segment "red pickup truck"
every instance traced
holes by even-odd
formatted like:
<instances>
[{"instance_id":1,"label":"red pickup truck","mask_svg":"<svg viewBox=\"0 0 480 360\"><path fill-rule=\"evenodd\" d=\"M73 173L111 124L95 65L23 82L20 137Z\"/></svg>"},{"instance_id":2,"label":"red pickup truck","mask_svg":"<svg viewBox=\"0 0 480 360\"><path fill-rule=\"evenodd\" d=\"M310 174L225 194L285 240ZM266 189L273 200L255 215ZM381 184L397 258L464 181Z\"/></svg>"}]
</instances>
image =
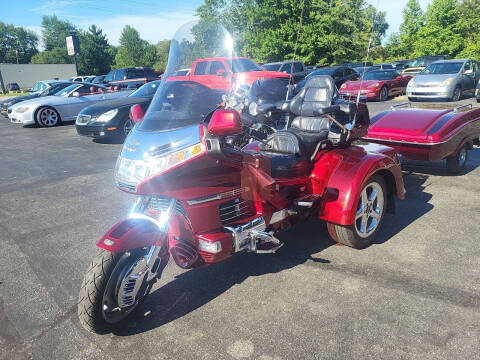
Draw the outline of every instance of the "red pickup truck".
<instances>
[{"instance_id":1,"label":"red pickup truck","mask_svg":"<svg viewBox=\"0 0 480 360\"><path fill-rule=\"evenodd\" d=\"M184 76L175 76L167 78L169 81L178 80L187 80L197 82L214 89L230 90L231 81L236 78L244 83L251 85L256 80L263 78L281 78L287 85L290 80L290 75L283 72L272 71L268 71L263 68L250 59L241 57L229 58L222 58L212 58L198 59L193 62L191 70L189 74Z\"/></svg>"}]
</instances>

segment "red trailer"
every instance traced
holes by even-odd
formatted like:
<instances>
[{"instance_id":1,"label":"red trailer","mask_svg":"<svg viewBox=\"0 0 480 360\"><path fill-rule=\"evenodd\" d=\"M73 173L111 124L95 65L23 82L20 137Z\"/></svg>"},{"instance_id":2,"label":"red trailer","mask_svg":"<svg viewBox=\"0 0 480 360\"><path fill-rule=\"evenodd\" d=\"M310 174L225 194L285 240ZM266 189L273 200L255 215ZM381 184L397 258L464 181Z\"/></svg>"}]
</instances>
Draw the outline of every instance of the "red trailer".
<instances>
[{"instance_id":1,"label":"red trailer","mask_svg":"<svg viewBox=\"0 0 480 360\"><path fill-rule=\"evenodd\" d=\"M468 150L472 149L474 144L478 144L480 135L480 108L464 111L468 107L473 108L470 104L444 110L421 109L415 108L403 108L411 103L403 103L393 107L389 110L381 113L371 119L371 125L367 134L363 139L367 141L387 145L393 148L404 157L417 160L436 161L446 159L447 170L452 173L459 173L465 166L468 155Z\"/></svg>"}]
</instances>

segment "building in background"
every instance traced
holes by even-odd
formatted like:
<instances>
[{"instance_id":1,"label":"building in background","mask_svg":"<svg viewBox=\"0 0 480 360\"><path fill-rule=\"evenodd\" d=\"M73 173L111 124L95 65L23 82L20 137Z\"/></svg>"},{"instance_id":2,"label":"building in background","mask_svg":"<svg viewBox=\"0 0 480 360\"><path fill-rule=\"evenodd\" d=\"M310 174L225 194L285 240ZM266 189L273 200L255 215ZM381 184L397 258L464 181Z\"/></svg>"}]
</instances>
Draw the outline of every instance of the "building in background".
<instances>
[{"instance_id":1,"label":"building in background","mask_svg":"<svg viewBox=\"0 0 480 360\"><path fill-rule=\"evenodd\" d=\"M62 79L67 79L76 75L75 64L0 64L0 91L3 91L8 83L17 83L21 89L27 89L32 87L36 82L41 80Z\"/></svg>"}]
</instances>

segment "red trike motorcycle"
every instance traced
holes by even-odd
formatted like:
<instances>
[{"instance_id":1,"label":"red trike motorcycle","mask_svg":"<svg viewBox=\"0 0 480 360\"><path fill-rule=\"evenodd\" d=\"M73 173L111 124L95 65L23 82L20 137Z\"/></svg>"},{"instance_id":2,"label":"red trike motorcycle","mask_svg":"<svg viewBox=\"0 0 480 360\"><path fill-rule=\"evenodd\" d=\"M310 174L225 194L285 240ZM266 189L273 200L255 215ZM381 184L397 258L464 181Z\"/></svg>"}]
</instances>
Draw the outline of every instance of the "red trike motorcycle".
<instances>
[{"instance_id":1,"label":"red trike motorcycle","mask_svg":"<svg viewBox=\"0 0 480 360\"><path fill-rule=\"evenodd\" d=\"M279 231L309 217L326 220L329 233L335 241L357 248L369 246L378 231L386 212L394 212L394 197L404 198L404 188L398 159L393 149L377 145L352 145L353 141L365 135L369 124L368 111L364 103L357 104L340 100L333 81L329 76L313 77L293 99L274 104L276 108L288 115L286 129L271 132L265 139L257 137L245 146L237 141L250 133L243 125L238 111L229 107L224 91L205 86L201 81L169 79L169 74L189 66L196 58L212 59L206 70L220 65L213 63L217 57L230 58L230 68L245 72L244 59L233 57L232 38L221 26L205 23L191 23L181 28L172 41L167 69L157 92L144 117L139 107L131 109L136 125L126 140L116 164L115 183L122 190L139 196L127 218L114 225L96 244L101 250L86 273L79 296L78 315L83 326L92 332L105 333L121 325L147 295L171 258L180 267L186 269L212 264L244 252L273 253L283 245L276 235ZM220 71L216 76L230 79L233 90L242 85L242 77ZM243 111L273 111L264 104L243 104ZM215 39L205 39L205 33L216 35ZM262 70L258 70L257 78L262 79Z\"/></svg>"}]
</instances>

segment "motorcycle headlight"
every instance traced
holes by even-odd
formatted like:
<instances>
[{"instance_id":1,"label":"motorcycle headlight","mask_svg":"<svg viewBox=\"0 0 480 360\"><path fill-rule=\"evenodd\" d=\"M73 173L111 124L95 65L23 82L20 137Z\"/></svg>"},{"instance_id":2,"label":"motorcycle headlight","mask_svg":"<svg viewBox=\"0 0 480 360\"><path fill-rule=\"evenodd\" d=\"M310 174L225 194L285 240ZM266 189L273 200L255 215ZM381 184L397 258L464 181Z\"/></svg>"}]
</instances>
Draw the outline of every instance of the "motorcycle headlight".
<instances>
[{"instance_id":1,"label":"motorcycle headlight","mask_svg":"<svg viewBox=\"0 0 480 360\"><path fill-rule=\"evenodd\" d=\"M258 104L255 102L251 102L253 103L250 103L249 107L249 111L250 115L255 116L259 115L258 114Z\"/></svg>"},{"instance_id":2,"label":"motorcycle headlight","mask_svg":"<svg viewBox=\"0 0 480 360\"><path fill-rule=\"evenodd\" d=\"M118 113L118 108L116 108L108 111L100 115L96 120L96 122L107 122L114 118Z\"/></svg>"},{"instance_id":3,"label":"motorcycle headlight","mask_svg":"<svg viewBox=\"0 0 480 360\"><path fill-rule=\"evenodd\" d=\"M450 84L455 80L453 79L455 78L451 77L449 78L448 78L441 83L442 86L446 86Z\"/></svg>"},{"instance_id":4,"label":"motorcycle headlight","mask_svg":"<svg viewBox=\"0 0 480 360\"><path fill-rule=\"evenodd\" d=\"M189 160L198 156L205 152L205 147L203 143L198 143L177 151L163 156L146 157L144 160L133 160L120 156L118 158L115 169L115 181L124 182L130 184L138 184L147 178L163 172L171 168L182 164Z\"/></svg>"},{"instance_id":5,"label":"motorcycle headlight","mask_svg":"<svg viewBox=\"0 0 480 360\"><path fill-rule=\"evenodd\" d=\"M29 107L18 107L16 110L17 113L24 113L29 110Z\"/></svg>"}]
</instances>

